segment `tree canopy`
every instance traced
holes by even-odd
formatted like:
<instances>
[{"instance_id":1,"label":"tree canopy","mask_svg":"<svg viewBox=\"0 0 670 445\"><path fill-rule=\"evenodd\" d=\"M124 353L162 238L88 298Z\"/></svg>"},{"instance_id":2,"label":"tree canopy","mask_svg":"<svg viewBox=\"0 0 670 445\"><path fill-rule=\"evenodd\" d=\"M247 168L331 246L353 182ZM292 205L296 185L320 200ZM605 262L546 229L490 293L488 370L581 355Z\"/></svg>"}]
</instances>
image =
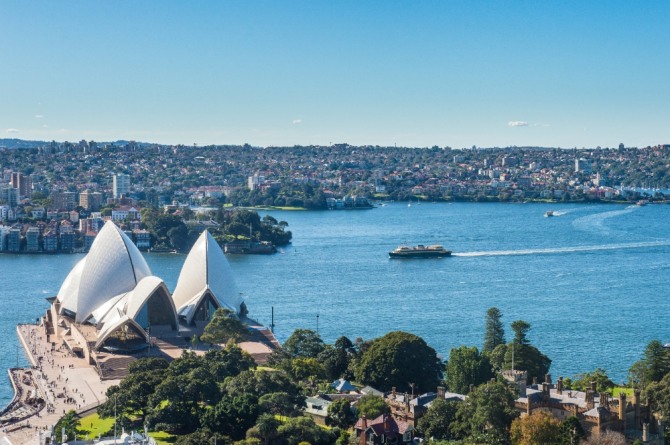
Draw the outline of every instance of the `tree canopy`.
<instances>
[{"instance_id":1,"label":"tree canopy","mask_svg":"<svg viewBox=\"0 0 670 445\"><path fill-rule=\"evenodd\" d=\"M426 413L420 419L418 425L418 430L424 437L439 440L452 440L457 438L453 432L451 426L456 417L456 413L460 402L451 401L447 401L443 399L436 399L431 404Z\"/></svg>"},{"instance_id":2,"label":"tree canopy","mask_svg":"<svg viewBox=\"0 0 670 445\"><path fill-rule=\"evenodd\" d=\"M486 326L484 342L482 351L485 353L490 353L499 345L505 343L504 331L504 327L501 320L502 314L500 310L495 307L491 307L486 314Z\"/></svg>"},{"instance_id":3,"label":"tree canopy","mask_svg":"<svg viewBox=\"0 0 670 445\"><path fill-rule=\"evenodd\" d=\"M450 355L446 365L445 380L448 389L453 392L461 394L468 394L470 385L477 386L487 381L493 377L492 368L487 356L480 354L476 347L461 346L450 351Z\"/></svg>"},{"instance_id":4,"label":"tree canopy","mask_svg":"<svg viewBox=\"0 0 670 445\"><path fill-rule=\"evenodd\" d=\"M434 349L428 345L423 339L413 334L400 331L394 331L374 340L367 350L363 352L354 370L356 380L362 383L371 385L381 390L389 390L394 387L400 390L409 391L412 383L422 391L434 391L443 373L442 365Z\"/></svg>"},{"instance_id":5,"label":"tree canopy","mask_svg":"<svg viewBox=\"0 0 670 445\"><path fill-rule=\"evenodd\" d=\"M551 360L534 346L530 342L527 335L530 330L531 325L523 320L519 320L512 323L512 327L515 332L515 338L511 343L498 345L489 355L493 368L499 371L510 369L522 370L528 372L528 382L532 381L535 377L538 381L542 381L549 370L551 365Z\"/></svg>"},{"instance_id":6,"label":"tree canopy","mask_svg":"<svg viewBox=\"0 0 670 445\"><path fill-rule=\"evenodd\" d=\"M246 326L237 317L234 312L226 308L220 307L215 310L212 318L205 328L203 333L200 338L203 342L210 343L224 343L228 341L238 342L244 339L247 334Z\"/></svg>"},{"instance_id":7,"label":"tree canopy","mask_svg":"<svg viewBox=\"0 0 670 445\"><path fill-rule=\"evenodd\" d=\"M358 417L366 416L369 419L374 419L382 414L390 413L390 408L382 397L370 394L366 394L360 398L356 404L356 412Z\"/></svg>"},{"instance_id":8,"label":"tree canopy","mask_svg":"<svg viewBox=\"0 0 670 445\"><path fill-rule=\"evenodd\" d=\"M459 406L454 424L454 431L458 433L465 438L469 437L476 439L481 436L500 438L503 444L509 435L509 429L513 420L519 414L514 407L514 396L507 386L500 382L492 382L475 388Z\"/></svg>"}]
</instances>

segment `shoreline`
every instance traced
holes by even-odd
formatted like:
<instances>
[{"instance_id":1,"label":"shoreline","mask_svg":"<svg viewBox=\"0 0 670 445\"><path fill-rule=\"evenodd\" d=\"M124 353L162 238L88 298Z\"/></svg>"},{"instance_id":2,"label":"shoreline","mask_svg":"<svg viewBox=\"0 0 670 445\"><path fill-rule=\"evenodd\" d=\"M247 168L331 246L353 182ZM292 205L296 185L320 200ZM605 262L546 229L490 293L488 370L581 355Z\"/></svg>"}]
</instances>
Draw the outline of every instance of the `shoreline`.
<instances>
[{"instance_id":1,"label":"shoreline","mask_svg":"<svg viewBox=\"0 0 670 445\"><path fill-rule=\"evenodd\" d=\"M42 440L48 436L53 426L67 411L74 410L78 415L89 412L106 400L105 393L108 387L120 382L116 380L101 380L99 375L86 361L71 354L62 346L57 346L46 341L46 336L40 325L19 323L16 328L18 337L32 366L25 368L10 368L9 373L14 390L14 398L1 412L0 419L0 444L35 444L40 436Z\"/></svg>"}]
</instances>

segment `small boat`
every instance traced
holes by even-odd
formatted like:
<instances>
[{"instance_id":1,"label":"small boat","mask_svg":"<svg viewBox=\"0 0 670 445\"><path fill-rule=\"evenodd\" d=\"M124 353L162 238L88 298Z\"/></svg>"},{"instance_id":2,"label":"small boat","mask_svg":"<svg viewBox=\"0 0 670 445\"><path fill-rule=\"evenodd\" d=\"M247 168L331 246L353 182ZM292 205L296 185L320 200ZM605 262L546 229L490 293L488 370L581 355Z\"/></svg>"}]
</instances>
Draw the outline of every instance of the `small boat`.
<instances>
[{"instance_id":1,"label":"small boat","mask_svg":"<svg viewBox=\"0 0 670 445\"><path fill-rule=\"evenodd\" d=\"M388 253L390 258L439 258L449 256L451 256L451 251L447 250L441 245L431 245L427 246L423 245L411 246L406 246L402 245Z\"/></svg>"},{"instance_id":2,"label":"small boat","mask_svg":"<svg viewBox=\"0 0 670 445\"><path fill-rule=\"evenodd\" d=\"M546 211L544 215L546 217L552 217L554 216L554 212L551 210L547 211Z\"/></svg>"},{"instance_id":3,"label":"small boat","mask_svg":"<svg viewBox=\"0 0 670 445\"><path fill-rule=\"evenodd\" d=\"M636 202L636 205L639 206L645 206L647 205L647 201L645 200L640 200Z\"/></svg>"}]
</instances>

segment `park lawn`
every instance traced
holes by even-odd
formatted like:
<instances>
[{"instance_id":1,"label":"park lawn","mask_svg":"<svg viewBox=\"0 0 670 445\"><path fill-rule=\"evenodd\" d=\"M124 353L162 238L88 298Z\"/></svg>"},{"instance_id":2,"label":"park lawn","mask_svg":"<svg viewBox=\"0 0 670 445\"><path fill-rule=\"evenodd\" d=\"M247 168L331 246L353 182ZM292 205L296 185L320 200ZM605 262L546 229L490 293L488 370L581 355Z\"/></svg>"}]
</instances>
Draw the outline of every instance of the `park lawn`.
<instances>
[{"instance_id":1,"label":"park lawn","mask_svg":"<svg viewBox=\"0 0 670 445\"><path fill-rule=\"evenodd\" d=\"M169 445L175 443L178 437L178 436L174 435L164 432L149 432L149 436L156 440L158 445Z\"/></svg>"},{"instance_id":2,"label":"park lawn","mask_svg":"<svg viewBox=\"0 0 670 445\"><path fill-rule=\"evenodd\" d=\"M84 435L88 435L89 438L96 438L100 435L105 437L109 431L113 429L114 421L113 417L103 419L96 413L84 417L80 421L80 429Z\"/></svg>"},{"instance_id":3,"label":"park lawn","mask_svg":"<svg viewBox=\"0 0 670 445\"><path fill-rule=\"evenodd\" d=\"M626 396L628 398L632 398L633 394L633 390L632 388L622 387L615 387L612 392L612 396L614 397L618 397L619 393L623 392Z\"/></svg>"},{"instance_id":4,"label":"park lawn","mask_svg":"<svg viewBox=\"0 0 670 445\"><path fill-rule=\"evenodd\" d=\"M98 414L94 413L85 417L80 420L80 429L83 434L88 436L89 439L96 438L99 436L110 436L111 431L113 435L114 418L110 417L110 418L101 419ZM178 437L165 432L150 432L149 435L154 438L159 445L168 445L173 444ZM120 428L117 434L121 434Z\"/></svg>"},{"instance_id":5,"label":"park lawn","mask_svg":"<svg viewBox=\"0 0 670 445\"><path fill-rule=\"evenodd\" d=\"M271 367L265 366L258 366L253 370L256 371L264 371L275 372L278 370L276 369Z\"/></svg>"}]
</instances>

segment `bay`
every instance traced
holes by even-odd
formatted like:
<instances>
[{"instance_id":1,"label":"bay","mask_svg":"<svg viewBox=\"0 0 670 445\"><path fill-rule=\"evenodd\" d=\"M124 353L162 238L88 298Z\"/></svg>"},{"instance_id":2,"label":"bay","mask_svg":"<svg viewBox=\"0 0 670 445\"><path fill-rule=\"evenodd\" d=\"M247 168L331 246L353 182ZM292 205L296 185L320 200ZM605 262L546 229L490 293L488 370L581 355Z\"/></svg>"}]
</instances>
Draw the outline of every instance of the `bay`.
<instances>
[{"instance_id":1,"label":"bay","mask_svg":"<svg viewBox=\"0 0 670 445\"><path fill-rule=\"evenodd\" d=\"M509 340L512 335L510 323L520 318L532 324L529 340L552 359L551 375L571 376L601 367L617 382L625 381L627 371L651 339L670 341L667 273L670 269L670 206L652 205L642 207L620 205L433 203L393 203L371 210L349 211L270 211L271 216L289 223L294 242L273 256L228 256L239 290L243 293L252 317L269 326L274 306L276 335L282 342L297 328L317 329L327 343L342 335L372 339L393 330L404 330L421 336L446 360L450 349L462 345L482 346L486 310L494 305L501 309ZM1 297L5 307L0 312L0 368L28 365L15 332L16 323L33 321L49 307L45 298L56 294L63 280L81 255L0 255ZM455 253L450 259L390 260L387 252L401 244L442 244ZM148 265L173 291L185 256L172 254L147 254ZM7 404L13 395L7 376L0 383L0 406ZM551 208L556 216L549 218L542 216Z\"/></svg>"}]
</instances>

